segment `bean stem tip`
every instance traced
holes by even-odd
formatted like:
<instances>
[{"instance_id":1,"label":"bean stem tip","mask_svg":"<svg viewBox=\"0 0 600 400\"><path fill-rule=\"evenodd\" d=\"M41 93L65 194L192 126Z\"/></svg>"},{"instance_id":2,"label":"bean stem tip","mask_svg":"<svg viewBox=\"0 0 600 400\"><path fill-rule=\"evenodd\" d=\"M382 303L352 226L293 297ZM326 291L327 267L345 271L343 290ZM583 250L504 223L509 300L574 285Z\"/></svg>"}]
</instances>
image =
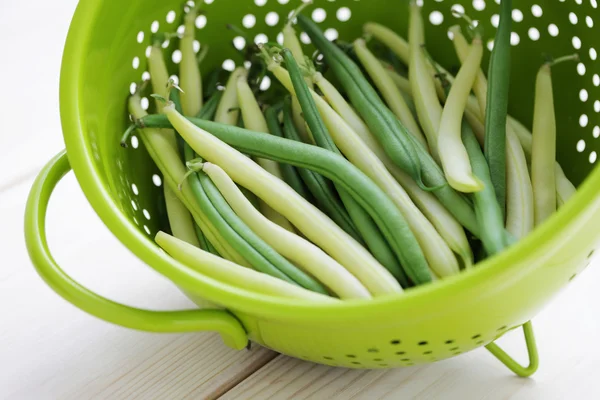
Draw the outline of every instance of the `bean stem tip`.
<instances>
[{"instance_id":1,"label":"bean stem tip","mask_svg":"<svg viewBox=\"0 0 600 400\"><path fill-rule=\"evenodd\" d=\"M308 1L303 1L301 5L293 11L292 12L289 16L286 22L284 29L287 28L291 27L297 17L304 9L313 4L313 0L306 0Z\"/></svg>"},{"instance_id":2,"label":"bean stem tip","mask_svg":"<svg viewBox=\"0 0 600 400\"><path fill-rule=\"evenodd\" d=\"M578 62L580 59L578 52L574 54L568 55L557 58L548 57L548 59L545 64L550 67L552 67L556 65L564 62L573 61Z\"/></svg>"},{"instance_id":3,"label":"bean stem tip","mask_svg":"<svg viewBox=\"0 0 600 400\"><path fill-rule=\"evenodd\" d=\"M127 143L130 137L134 130L138 128L137 121L129 126L123 135L120 142L120 146L124 148L128 148L128 144Z\"/></svg>"},{"instance_id":4,"label":"bean stem tip","mask_svg":"<svg viewBox=\"0 0 600 400\"><path fill-rule=\"evenodd\" d=\"M182 180L178 185L178 190L182 192L183 186L183 185L188 178L194 174L202 170L204 163L202 159L195 159L187 162L186 161L186 166L188 170L184 176L183 176Z\"/></svg>"}]
</instances>

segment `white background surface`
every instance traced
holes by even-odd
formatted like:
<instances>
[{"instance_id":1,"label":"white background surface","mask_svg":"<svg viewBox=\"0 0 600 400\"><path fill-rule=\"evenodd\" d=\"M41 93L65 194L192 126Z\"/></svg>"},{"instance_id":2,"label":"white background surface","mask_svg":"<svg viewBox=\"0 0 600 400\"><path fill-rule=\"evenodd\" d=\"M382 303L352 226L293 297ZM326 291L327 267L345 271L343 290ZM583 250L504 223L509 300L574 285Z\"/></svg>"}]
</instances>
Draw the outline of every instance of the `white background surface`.
<instances>
[{"instance_id":1,"label":"white background surface","mask_svg":"<svg viewBox=\"0 0 600 400\"><path fill-rule=\"evenodd\" d=\"M264 350L237 353L226 349L213 334L157 335L129 331L97 320L72 307L48 289L36 274L26 254L22 231L24 204L34 176L42 165L63 147L58 108L58 88L61 54L69 22L76 3L72 0L0 2L0 75L3 81L0 108L3 119L0 137L0 245L2 252L0 267L0 399L162 398L166 399L215 397L236 385L225 398L346 398L501 399L600 399L600 350L597 341L600 336L599 289L600 265L596 262L547 308L534 322L541 355L541 368L533 379L525 380L514 377L482 349L435 365L392 371L353 371L321 367L280 356L269 363L274 355ZM71 174L59 187L53 198L49 213L48 236L57 261L78 280L102 294L131 305L161 309L191 307L190 303L168 282L135 259L102 225L85 200ZM512 353L525 355L520 334L512 334L501 341Z\"/></svg>"}]
</instances>

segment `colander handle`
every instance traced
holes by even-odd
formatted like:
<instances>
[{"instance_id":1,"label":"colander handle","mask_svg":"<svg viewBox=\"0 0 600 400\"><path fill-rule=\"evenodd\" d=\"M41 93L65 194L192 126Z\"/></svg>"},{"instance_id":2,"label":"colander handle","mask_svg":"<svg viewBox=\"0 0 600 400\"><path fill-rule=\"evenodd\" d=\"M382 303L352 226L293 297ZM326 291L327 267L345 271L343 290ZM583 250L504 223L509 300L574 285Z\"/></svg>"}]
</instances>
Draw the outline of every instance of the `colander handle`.
<instances>
[{"instance_id":1,"label":"colander handle","mask_svg":"<svg viewBox=\"0 0 600 400\"><path fill-rule=\"evenodd\" d=\"M241 323L229 312L222 310L153 311L139 309L120 304L98 295L79 284L66 274L57 264L50 253L46 239L45 222L48 204L52 193L57 184L71 169L65 150L51 160L43 169L37 178L31 190L27 203L25 219L25 238L30 257L38 273L52 289L70 303L90 314L109 322L125 327L144 331L174 333L205 331L215 331L220 333L226 345L239 350L247 346L248 341L246 333Z\"/></svg>"}]
</instances>

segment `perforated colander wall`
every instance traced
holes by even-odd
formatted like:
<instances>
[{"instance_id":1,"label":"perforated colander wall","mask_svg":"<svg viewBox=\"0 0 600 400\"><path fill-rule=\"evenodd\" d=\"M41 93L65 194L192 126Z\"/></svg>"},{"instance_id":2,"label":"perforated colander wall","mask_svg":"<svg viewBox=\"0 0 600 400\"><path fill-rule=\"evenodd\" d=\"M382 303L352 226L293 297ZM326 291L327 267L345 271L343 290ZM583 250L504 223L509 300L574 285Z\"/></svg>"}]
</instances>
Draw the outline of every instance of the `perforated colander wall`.
<instances>
[{"instance_id":1,"label":"perforated colander wall","mask_svg":"<svg viewBox=\"0 0 600 400\"><path fill-rule=\"evenodd\" d=\"M593 34L596 22L593 15L598 6L597 0L573 0L531 1L517 2L513 11L513 72L510 109L511 114L527 125L531 125L535 74L545 55L558 56L578 52L582 62L556 67L554 73L559 135L559 157L568 176L578 183L590 170L597 161L599 148L597 140L600 135L600 77L597 67L598 50L589 39ZM299 2L284 0L250 0L238 3L228 16L211 13L212 4L232 0L207 0L204 13L196 20L197 36L194 49L198 52L203 44L211 46L218 41L218 57L211 49L203 69L207 71L218 65L230 71L244 62L236 51L246 46L246 39L226 29L225 25L230 22L243 28L255 42L282 41L280 28L291 11L298 6ZM447 0L420 1L427 26L427 42L429 51L451 71L459 66L450 38L449 27L461 22L451 11L464 12L474 19L483 30L488 49L484 63L488 60L498 22L498 0L451 1ZM402 1L387 15L376 13L370 17L360 0L317 0L306 12L325 29L327 37L333 40L339 37L350 40L361 34L361 23L369 19L382 21L406 37L408 1ZM148 176L123 176L119 186L119 198L136 223L150 235L154 233L164 221L164 210L157 208L156 201L148 202L140 192L141 188L154 199L160 195L161 178L156 170ZM128 64L124 66L131 77L128 92L135 92L138 82L152 78L146 70L151 34L155 32L182 32L183 5L175 1L169 9L147 23L131 37L124 38L137 44ZM165 42L163 46L173 78L177 81L177 65L181 59L177 39ZM136 150L142 145L135 135L131 139L131 147ZM306 34L299 32L302 42L310 48L310 40ZM147 163L147 157L132 157L134 163ZM271 85L267 76L260 87L265 91ZM569 163L573 157L584 158L587 162ZM146 96L143 101L145 108L153 108Z\"/></svg>"},{"instance_id":2,"label":"perforated colander wall","mask_svg":"<svg viewBox=\"0 0 600 400\"><path fill-rule=\"evenodd\" d=\"M439 312L416 310L413 315L403 311L404 318L394 318L372 325L363 321L375 320L377 316L364 315L353 325L304 325L240 316L253 340L290 355L326 364L360 368L380 368L409 365L443 359L484 345L531 317L547 299L547 292L555 292L588 263L592 245L582 240L582 249L571 243L573 254L560 255L546 262L543 279L551 283L548 287L538 284L540 277L532 274L509 283L507 275L502 282L511 289L502 300L493 296L494 286L466 307L452 309L453 304L441 304ZM121 17L113 10L98 14L95 28L114 31L114 35L100 35L92 38L93 44L84 64L86 82L114 82L114 86L81 88L83 134L96 163L96 168L122 209L141 230L150 236L166 224L161 177L136 134L131 137L130 149L124 151L119 145L120 136L127 125L126 98L141 80L151 78L147 71L147 53L152 31L179 31L183 13L183 1L154 2L152 8L141 0L123 8ZM545 55L562 56L577 51L581 57L580 64L563 64L553 69L559 138L559 159L569 177L577 184L582 182L597 161L600 131L600 77L597 66L600 43L594 36L596 24L600 24L600 12L596 0L515 0L510 113L526 125L531 124L535 75ZM218 65L230 70L243 62L236 47L242 47L244 39L225 29L227 22L244 27L255 41L279 40L278 35L285 17L298 6L298 2L282 0L207 0L204 14L197 18L197 50L208 44L211 50L202 68L206 74ZM392 28L406 38L408 1L391 2L380 0L317 0L305 11L325 29L330 40L338 37L350 40L360 36L364 22L374 20ZM449 28L460 21L450 13L453 7L479 21L489 47L497 24L498 3L492 0L424 0L423 14L427 23L427 45L432 55L450 71L459 65L447 32ZM166 44L164 49L171 73L176 77L179 56L177 39ZM309 55L313 50L306 35L301 35ZM524 302L520 296L528 292L531 298ZM151 110L153 106L147 97L144 104Z\"/></svg>"}]
</instances>

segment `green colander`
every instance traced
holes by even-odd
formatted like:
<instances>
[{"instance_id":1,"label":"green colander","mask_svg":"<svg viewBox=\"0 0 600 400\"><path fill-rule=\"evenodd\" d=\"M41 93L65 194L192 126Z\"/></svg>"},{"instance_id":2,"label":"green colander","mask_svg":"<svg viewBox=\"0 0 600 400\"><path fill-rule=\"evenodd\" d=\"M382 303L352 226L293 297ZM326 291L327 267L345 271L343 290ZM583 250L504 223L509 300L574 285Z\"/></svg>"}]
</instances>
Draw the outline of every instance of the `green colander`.
<instances>
[{"instance_id":1,"label":"green colander","mask_svg":"<svg viewBox=\"0 0 600 400\"><path fill-rule=\"evenodd\" d=\"M128 124L126 100L135 83L146 77L146 56L152 31L175 31L181 22L182 0L81 0L73 18L64 53L60 91L61 116L67 150L53 159L44 169L34 185L26 208L25 231L29 253L41 277L61 296L83 310L102 319L131 328L157 332L217 331L235 349L244 349L251 341L279 352L316 363L355 368L388 368L435 362L484 346L517 374L525 377L536 371L538 360L530 320L587 265L600 237L600 170L594 167L600 146L600 85L594 24L600 23L597 0L515 0L510 113L530 127L532 121L534 78L545 54L559 56L579 51L582 62L554 68L559 159L567 175L579 188L576 196L546 223L517 245L464 273L402 294L365 301L348 301L333 305L309 305L301 301L280 299L241 290L200 275L170 258L153 243L153 235L165 224L160 174L136 136L127 151L119 146L120 136ZM50 196L57 183L72 168L93 209L114 234L147 265L167 277L198 303L204 298L227 309L157 312L128 307L98 296L71 280L52 259L45 237L45 215ZM232 44L233 34L225 29L227 22L244 26L256 40L276 40L282 21L299 2L284 0L206 0L205 13L197 19L198 41L210 45L210 55L203 66L206 72L223 63L228 68L241 61ZM365 21L377 21L407 35L407 1L371 0L318 0L305 11L321 24L330 38L357 38ZM434 57L450 70L458 64L447 30L459 21L451 13L452 6L478 20L488 38L494 36L499 0L424 0L423 15L427 22L427 42ZM509 330L523 326L531 364L520 366L493 342ZM178 57L176 40L165 48L174 74Z\"/></svg>"}]
</instances>

